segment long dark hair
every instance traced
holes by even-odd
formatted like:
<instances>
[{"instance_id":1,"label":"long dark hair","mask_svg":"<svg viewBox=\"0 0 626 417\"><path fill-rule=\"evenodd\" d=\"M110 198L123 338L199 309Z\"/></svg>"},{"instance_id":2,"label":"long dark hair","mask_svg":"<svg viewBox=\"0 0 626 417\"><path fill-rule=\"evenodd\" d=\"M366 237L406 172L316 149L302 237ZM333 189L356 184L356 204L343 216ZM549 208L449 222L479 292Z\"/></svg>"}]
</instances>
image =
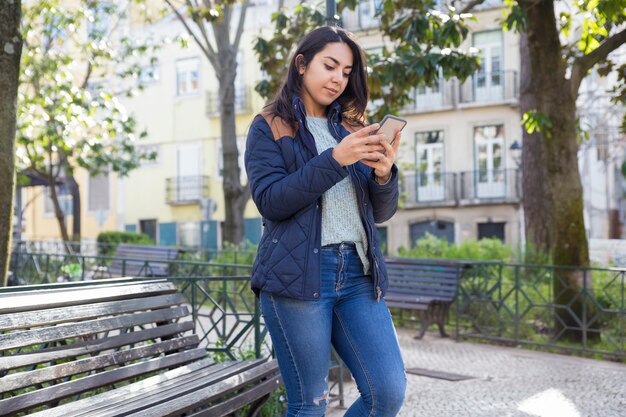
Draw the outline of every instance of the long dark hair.
<instances>
[{"instance_id":1,"label":"long dark hair","mask_svg":"<svg viewBox=\"0 0 626 417\"><path fill-rule=\"evenodd\" d=\"M346 88L336 101L341 105L342 116L349 120L365 124L366 119L365 114L369 92L367 78L366 58L362 48L357 43L352 34L338 27L324 26L309 32L300 42L291 60L286 77L277 95L264 109L275 117L279 117L290 125L294 125L296 121L291 102L293 95L300 95L302 84L302 77L299 73L296 58L301 54L304 58L302 63L307 66L316 54L323 49L330 43L340 42L344 43L351 49L353 56L352 70Z\"/></svg>"}]
</instances>

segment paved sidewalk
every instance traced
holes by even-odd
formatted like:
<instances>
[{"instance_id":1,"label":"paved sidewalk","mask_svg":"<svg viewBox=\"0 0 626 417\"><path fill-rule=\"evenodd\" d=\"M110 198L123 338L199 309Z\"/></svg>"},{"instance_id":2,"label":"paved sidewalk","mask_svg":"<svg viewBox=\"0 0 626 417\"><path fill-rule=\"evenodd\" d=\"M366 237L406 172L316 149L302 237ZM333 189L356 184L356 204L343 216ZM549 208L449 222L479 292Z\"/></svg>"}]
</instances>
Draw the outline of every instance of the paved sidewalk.
<instances>
[{"instance_id":1,"label":"paved sidewalk","mask_svg":"<svg viewBox=\"0 0 626 417\"><path fill-rule=\"evenodd\" d=\"M454 382L428 377L407 374L408 381L405 404L399 413L400 417L616 417L626 417L626 365L622 364L519 349L454 341L450 339L442 339L433 333L427 334L423 340L413 340L415 332L399 328L398 335L406 368L421 368L472 377L466 380ZM359 394L353 381L345 384L346 406L350 405ZM332 402L327 411L328 417L341 417L345 411Z\"/></svg>"}]
</instances>

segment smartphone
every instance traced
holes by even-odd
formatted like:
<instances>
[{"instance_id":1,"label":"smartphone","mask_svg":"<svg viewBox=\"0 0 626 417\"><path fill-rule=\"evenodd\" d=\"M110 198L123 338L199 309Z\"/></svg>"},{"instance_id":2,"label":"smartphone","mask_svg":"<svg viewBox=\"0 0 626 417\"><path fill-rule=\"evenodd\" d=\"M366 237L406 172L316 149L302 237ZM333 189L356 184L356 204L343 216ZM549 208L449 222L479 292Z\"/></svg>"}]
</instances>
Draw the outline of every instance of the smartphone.
<instances>
[{"instance_id":1,"label":"smartphone","mask_svg":"<svg viewBox=\"0 0 626 417\"><path fill-rule=\"evenodd\" d=\"M380 123L379 122L380 126L378 130L373 133L375 134L384 133L390 140L390 145L393 145L395 138L395 131L397 130L401 131L405 126L408 122L406 120L396 116L388 114L384 116Z\"/></svg>"}]
</instances>

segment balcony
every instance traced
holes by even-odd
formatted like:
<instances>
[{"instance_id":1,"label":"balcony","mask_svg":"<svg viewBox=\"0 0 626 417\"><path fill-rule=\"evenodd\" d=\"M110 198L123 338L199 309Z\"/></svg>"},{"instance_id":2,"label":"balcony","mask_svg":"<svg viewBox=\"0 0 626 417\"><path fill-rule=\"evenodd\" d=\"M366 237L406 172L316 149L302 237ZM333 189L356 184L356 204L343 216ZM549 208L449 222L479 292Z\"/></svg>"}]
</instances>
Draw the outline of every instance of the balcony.
<instances>
[{"instance_id":1,"label":"balcony","mask_svg":"<svg viewBox=\"0 0 626 417\"><path fill-rule=\"evenodd\" d=\"M251 112L251 92L249 87L235 88L235 113L239 114ZM206 91L206 112L207 116L214 116L219 115L220 109L220 104L218 92L214 91Z\"/></svg>"},{"instance_id":2,"label":"balcony","mask_svg":"<svg viewBox=\"0 0 626 417\"><path fill-rule=\"evenodd\" d=\"M400 185L400 192L405 198L405 205L410 207L415 205L426 206L453 206L457 205L457 188L456 173L421 173L417 173L405 174Z\"/></svg>"},{"instance_id":3,"label":"balcony","mask_svg":"<svg viewBox=\"0 0 626 417\"><path fill-rule=\"evenodd\" d=\"M463 83L459 85L459 104L498 104L507 103L516 104L519 97L519 83L517 71L499 71L489 73L479 72L470 77Z\"/></svg>"},{"instance_id":4,"label":"balcony","mask_svg":"<svg viewBox=\"0 0 626 417\"><path fill-rule=\"evenodd\" d=\"M479 204L486 202L501 203L519 203L521 198L521 172L517 169L500 169L496 170L479 170L475 171L461 172L459 177L460 193L460 205Z\"/></svg>"},{"instance_id":5,"label":"balcony","mask_svg":"<svg viewBox=\"0 0 626 417\"><path fill-rule=\"evenodd\" d=\"M431 111L440 110L448 108L453 108L454 104L454 83L451 79L447 81L442 77L436 85L432 86L420 86L413 89L408 95L412 98L412 102L402 108L403 113L407 114Z\"/></svg>"},{"instance_id":6,"label":"balcony","mask_svg":"<svg viewBox=\"0 0 626 417\"><path fill-rule=\"evenodd\" d=\"M416 173L404 174L400 184L400 190L406 208L466 206L489 204L518 204L521 200L521 172L516 169L502 169L498 170L486 170L451 173Z\"/></svg>"},{"instance_id":7,"label":"balcony","mask_svg":"<svg viewBox=\"0 0 626 417\"><path fill-rule=\"evenodd\" d=\"M199 204L202 198L209 197L209 176L179 176L181 177L166 178L166 204L172 205Z\"/></svg>"}]
</instances>

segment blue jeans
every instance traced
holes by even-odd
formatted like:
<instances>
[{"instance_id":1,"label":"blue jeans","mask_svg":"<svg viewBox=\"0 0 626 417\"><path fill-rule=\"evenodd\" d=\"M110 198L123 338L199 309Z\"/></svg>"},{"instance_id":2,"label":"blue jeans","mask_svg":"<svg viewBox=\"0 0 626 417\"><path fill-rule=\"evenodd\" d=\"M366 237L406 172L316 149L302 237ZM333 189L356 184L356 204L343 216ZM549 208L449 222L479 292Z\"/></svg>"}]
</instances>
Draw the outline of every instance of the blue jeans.
<instances>
[{"instance_id":1,"label":"blue jeans","mask_svg":"<svg viewBox=\"0 0 626 417\"><path fill-rule=\"evenodd\" d=\"M363 275L363 266L352 242L321 247L322 286L320 299L313 301L303 301L261 292L260 298L263 317L270 334L286 389L287 399L287 416L324 416L329 390L327 378L329 368L332 345L350 370L356 381L360 396L348 409L345 416L352 417L391 417L397 414L404 400L406 384L406 374L390 312L383 300L377 303L371 275Z\"/></svg>"}]
</instances>

